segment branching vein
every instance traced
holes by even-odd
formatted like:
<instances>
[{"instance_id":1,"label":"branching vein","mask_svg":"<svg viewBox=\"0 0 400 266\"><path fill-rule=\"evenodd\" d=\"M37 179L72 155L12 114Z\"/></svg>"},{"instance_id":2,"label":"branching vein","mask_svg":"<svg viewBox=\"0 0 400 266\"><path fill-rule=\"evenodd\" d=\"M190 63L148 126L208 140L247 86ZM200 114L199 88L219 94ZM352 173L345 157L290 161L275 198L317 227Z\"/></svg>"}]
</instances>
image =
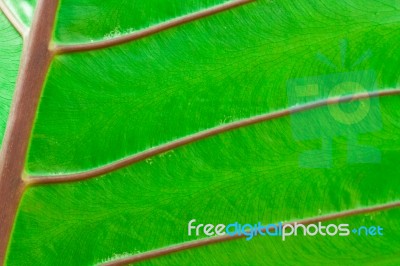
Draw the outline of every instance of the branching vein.
<instances>
[{"instance_id":1,"label":"branching vein","mask_svg":"<svg viewBox=\"0 0 400 266\"><path fill-rule=\"evenodd\" d=\"M25 27L13 13L4 2L5 1L0 0L0 9L4 14L9 21L21 36L24 38L28 30L29 29Z\"/></svg>"},{"instance_id":2,"label":"branching vein","mask_svg":"<svg viewBox=\"0 0 400 266\"><path fill-rule=\"evenodd\" d=\"M201 239L172 246L165 247L146 252L128 257L123 258L114 260L101 264L101 266L114 266L125 265L133 263L137 263L146 260L152 259L163 256L191 249L200 247L238 239L246 237L245 235L240 236L236 236L222 235L224 236L219 236ZM287 224L292 224L296 223L305 225L315 223L333 220L348 217L364 214L392 209L400 207L400 202L396 201L391 203L349 210L340 212L332 213L327 215L309 218L301 220L294 221Z\"/></svg>"},{"instance_id":3,"label":"branching vein","mask_svg":"<svg viewBox=\"0 0 400 266\"><path fill-rule=\"evenodd\" d=\"M82 44L60 45L54 47L55 54L59 54L70 53L88 51L95 50L118 45L143 38L180 25L188 23L192 21L216 14L235 7L255 1L256 0L235 0L222 4L180 17L173 19L167 21L150 27L145 29L141 30L125 35L105 40L89 43Z\"/></svg>"},{"instance_id":4,"label":"branching vein","mask_svg":"<svg viewBox=\"0 0 400 266\"><path fill-rule=\"evenodd\" d=\"M98 168L83 172L56 176L31 176L26 181L28 185L36 185L60 183L73 182L89 179L103 175L144 160L151 157L168 151L215 135L252 125L266 121L275 119L293 114L302 112L324 106L331 105L376 97L380 97L392 95L400 95L400 88L361 93L339 97L330 98L292 107L285 109L256 116L226 124L196 133L147 150L129 157L112 163Z\"/></svg>"}]
</instances>

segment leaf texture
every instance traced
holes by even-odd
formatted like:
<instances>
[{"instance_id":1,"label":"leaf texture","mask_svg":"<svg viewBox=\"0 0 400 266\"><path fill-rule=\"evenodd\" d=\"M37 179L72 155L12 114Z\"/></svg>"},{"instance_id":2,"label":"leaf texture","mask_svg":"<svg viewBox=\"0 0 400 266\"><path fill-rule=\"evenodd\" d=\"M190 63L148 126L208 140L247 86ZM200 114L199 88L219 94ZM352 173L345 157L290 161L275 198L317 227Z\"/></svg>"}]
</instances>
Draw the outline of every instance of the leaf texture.
<instances>
[{"instance_id":1,"label":"leaf texture","mask_svg":"<svg viewBox=\"0 0 400 266\"><path fill-rule=\"evenodd\" d=\"M193 1L79 1L61 0L58 6L49 47L51 60L45 76L27 145L21 178L26 186L16 214L6 258L6 265L122 265L135 262L148 265L327 265L339 262L344 265L394 265L399 264L400 186L400 137L400 78L398 45L400 21L399 4L392 0L370 1L359 0L333 1L229 1L215 0ZM285 241L272 237L257 237L250 241L243 239L210 238L187 236L187 224L192 218L204 223L267 223L325 219L332 223L348 223L355 227L366 225L379 225L385 228L385 236L313 237L294 237ZM36 5L45 9L44 2L7 0L5 4L22 34L22 39L0 13L0 104L0 137L5 128L18 69L22 43L30 44L37 17L32 13Z\"/></svg>"},{"instance_id":2,"label":"leaf texture","mask_svg":"<svg viewBox=\"0 0 400 266\"><path fill-rule=\"evenodd\" d=\"M22 40L18 34L8 22L6 18L2 12L0 15L0 33L1 37L0 48L0 138L2 141L8 116L15 84L16 77L18 73L18 69L20 57L22 46Z\"/></svg>"}]
</instances>

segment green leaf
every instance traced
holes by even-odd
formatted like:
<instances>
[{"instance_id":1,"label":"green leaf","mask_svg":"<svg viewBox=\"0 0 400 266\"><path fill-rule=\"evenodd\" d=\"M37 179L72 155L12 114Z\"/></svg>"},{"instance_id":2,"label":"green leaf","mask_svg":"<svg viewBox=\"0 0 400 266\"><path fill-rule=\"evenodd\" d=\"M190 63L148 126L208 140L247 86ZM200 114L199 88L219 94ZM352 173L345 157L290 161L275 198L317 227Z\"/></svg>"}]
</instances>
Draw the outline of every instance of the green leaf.
<instances>
[{"instance_id":1,"label":"green leaf","mask_svg":"<svg viewBox=\"0 0 400 266\"><path fill-rule=\"evenodd\" d=\"M0 45L0 140L4 139L3 138L12 97L15 85L16 75L17 77L20 57L22 46L22 42L20 37L18 34L8 22L3 13L0 13L0 34L1 38Z\"/></svg>"},{"instance_id":2,"label":"green leaf","mask_svg":"<svg viewBox=\"0 0 400 266\"><path fill-rule=\"evenodd\" d=\"M215 0L193 1L77 1L63 0L59 2L6 0L3 9L18 31L13 30L5 17L0 17L0 56L0 90L7 92L1 95L1 124L5 128L18 69L21 46L17 31L23 35L25 48L22 58L12 110L7 127L8 132L22 132L18 140L10 133L5 135L0 161L0 233L12 235L0 241L0 264L7 246L6 265L117 265L138 262L148 265L330 265L338 262L344 265L399 265L400 185L400 137L400 88L400 54L398 50L400 21L399 4L393 0L370 1L359 0L333 1L229 1ZM281 237L257 236L250 240L224 236L188 235L188 224L194 218L197 224L244 224L289 222L334 224L349 223L349 229L381 225L385 234L375 236L352 233L348 236L290 236L284 242ZM30 85L37 92L28 97ZM31 100L39 105L24 105Z\"/></svg>"}]
</instances>

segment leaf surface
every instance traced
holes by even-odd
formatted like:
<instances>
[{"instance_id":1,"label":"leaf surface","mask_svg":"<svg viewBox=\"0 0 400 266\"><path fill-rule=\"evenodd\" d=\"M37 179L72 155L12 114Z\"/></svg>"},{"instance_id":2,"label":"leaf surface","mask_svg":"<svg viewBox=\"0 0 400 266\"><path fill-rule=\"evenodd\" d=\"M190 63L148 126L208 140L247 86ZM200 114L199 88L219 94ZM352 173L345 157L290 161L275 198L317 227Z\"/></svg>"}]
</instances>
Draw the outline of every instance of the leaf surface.
<instances>
[{"instance_id":1,"label":"leaf surface","mask_svg":"<svg viewBox=\"0 0 400 266\"><path fill-rule=\"evenodd\" d=\"M80 1L63 0L59 3L50 48L54 53L46 73L27 148L23 176L27 185L19 206L8 248L6 265L93 265L108 262L112 264L136 262L151 265L213 265L310 264L327 265L337 261L345 265L363 264L394 265L399 263L399 233L395 230L400 224L400 167L400 148L399 71L400 55L398 51L400 18L398 3L390 0L374 1L349 0L345 1L265 1L243 2L213 0L203 1ZM279 237L256 237L250 241L243 239L217 239L215 244L203 243L207 236L188 236L187 225L192 218L201 223L272 223L310 219L349 224L353 227L380 225L386 230L383 236L292 237L283 242ZM0 16L0 32L6 32L0 43L0 90L7 92L1 96L1 121L5 127L21 51L21 40L5 18ZM32 23L35 1L7 0L6 5L27 30ZM176 246L179 252L159 257L157 251Z\"/></svg>"},{"instance_id":2,"label":"leaf surface","mask_svg":"<svg viewBox=\"0 0 400 266\"><path fill-rule=\"evenodd\" d=\"M4 139L3 138L8 116L15 84L16 77L18 73L18 69L20 57L22 46L22 42L20 37L18 34L8 22L6 18L3 13L0 13L0 33L1 37L0 46L0 140Z\"/></svg>"}]
</instances>

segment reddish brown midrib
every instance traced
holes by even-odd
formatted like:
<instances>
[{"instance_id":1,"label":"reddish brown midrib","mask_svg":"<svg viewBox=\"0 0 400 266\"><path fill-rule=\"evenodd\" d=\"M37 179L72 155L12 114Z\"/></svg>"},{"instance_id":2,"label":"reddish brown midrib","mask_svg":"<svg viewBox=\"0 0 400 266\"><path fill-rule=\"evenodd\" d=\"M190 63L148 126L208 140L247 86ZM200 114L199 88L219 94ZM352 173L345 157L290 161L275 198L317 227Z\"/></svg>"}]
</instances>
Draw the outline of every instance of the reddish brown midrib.
<instances>
[{"instance_id":1,"label":"reddish brown midrib","mask_svg":"<svg viewBox=\"0 0 400 266\"><path fill-rule=\"evenodd\" d=\"M372 92L349 95L342 97L335 97L317 101L261 115L256 116L226 124L213 128L199 132L195 134L178 139L144 151L126 158L101 167L83 172L54 176L31 176L25 180L29 185L39 185L52 184L81 181L100 176L131 165L139 162L151 157L203 139L244 127L267 121L276 119L294 114L329 105L361 100L366 98L381 97L393 95L400 95L400 89L386 89Z\"/></svg>"},{"instance_id":2,"label":"reddish brown midrib","mask_svg":"<svg viewBox=\"0 0 400 266\"><path fill-rule=\"evenodd\" d=\"M1 209L0 218L0 265L4 265L3 264L5 260L5 255L8 244L9 238L10 233L13 227L15 215L19 205L20 200L25 189L25 185L20 178L18 179L15 178L9 182L4 184L0 184L0 211Z\"/></svg>"},{"instance_id":3,"label":"reddish brown midrib","mask_svg":"<svg viewBox=\"0 0 400 266\"><path fill-rule=\"evenodd\" d=\"M232 237L228 235L222 235L224 236L219 236L201 239L176 245L162 248L139 254L124 258L114 260L101 264L101 266L118 266L130 264L152 259L186 250L219 243L224 242L235 240L246 237L245 235ZM303 219L287 223L293 225L294 223L307 225L308 224L322 222L348 217L369 213L388 210L400 207L400 202L395 202L379 205L344 211L321 216Z\"/></svg>"},{"instance_id":4,"label":"reddish brown midrib","mask_svg":"<svg viewBox=\"0 0 400 266\"><path fill-rule=\"evenodd\" d=\"M22 177L27 149L38 103L47 72L53 55L49 48L55 16L58 4L58 0L38 0L30 35L28 37L24 46L18 78L10 113L0 155L0 247L0 264L4 264L5 260L6 252L19 202L26 185L22 181Z\"/></svg>"}]
</instances>

